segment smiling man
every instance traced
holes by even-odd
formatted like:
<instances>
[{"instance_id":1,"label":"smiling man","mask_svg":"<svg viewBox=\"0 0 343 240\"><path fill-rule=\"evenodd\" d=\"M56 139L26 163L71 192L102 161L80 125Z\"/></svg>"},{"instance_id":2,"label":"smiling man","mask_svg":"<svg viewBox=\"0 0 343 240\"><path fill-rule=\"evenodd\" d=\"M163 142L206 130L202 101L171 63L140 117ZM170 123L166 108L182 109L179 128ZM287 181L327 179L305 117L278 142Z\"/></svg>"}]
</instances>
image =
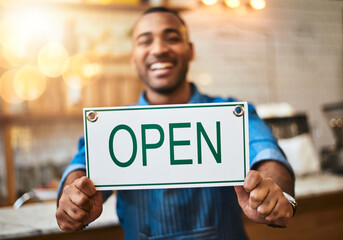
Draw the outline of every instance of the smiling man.
<instances>
[{"instance_id":1,"label":"smiling man","mask_svg":"<svg viewBox=\"0 0 343 240\"><path fill-rule=\"evenodd\" d=\"M156 104L181 103L187 103L191 95L191 89L189 84L186 80L186 76L188 71L190 61L194 58L193 45L189 41L186 27L181 19L175 20L176 16L170 13L158 13L152 14L145 14L137 23L134 28L132 40L133 40L133 50L131 54L131 62L136 68L140 79L146 83L146 96L149 103Z\"/></svg>"},{"instance_id":2,"label":"smiling man","mask_svg":"<svg viewBox=\"0 0 343 240\"><path fill-rule=\"evenodd\" d=\"M296 204L294 198L294 174L278 145L270 130L257 115L252 105L249 105L249 141L251 170L247 175L243 186L226 187L164 189L117 191L117 211L120 223L125 228L125 239L182 239L186 240L197 239L247 239L244 230L241 220L241 211L254 222L276 226L284 226L288 224L294 214ZM159 104L207 103L236 101L230 98L211 97L200 93L195 86L187 81L187 74L190 62L194 55L193 45L189 40L187 27L185 23L176 12L165 8L151 8L144 13L135 25L132 38L133 46L131 61L141 79L145 83L146 87L140 98L138 105ZM91 180L85 177L85 156L84 139L80 140L78 153L62 177L56 216L60 228L65 231L76 231L93 221L102 213L102 201L108 196L107 192L97 192Z\"/></svg>"}]
</instances>

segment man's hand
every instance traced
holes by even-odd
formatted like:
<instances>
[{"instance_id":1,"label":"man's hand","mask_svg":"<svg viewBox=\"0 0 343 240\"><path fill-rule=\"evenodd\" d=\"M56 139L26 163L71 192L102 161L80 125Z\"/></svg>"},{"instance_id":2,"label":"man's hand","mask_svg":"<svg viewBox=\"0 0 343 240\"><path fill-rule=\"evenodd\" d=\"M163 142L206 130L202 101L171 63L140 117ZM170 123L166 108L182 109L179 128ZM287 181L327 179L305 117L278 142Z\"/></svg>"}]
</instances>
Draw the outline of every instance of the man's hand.
<instances>
[{"instance_id":1,"label":"man's hand","mask_svg":"<svg viewBox=\"0 0 343 240\"><path fill-rule=\"evenodd\" d=\"M101 192L97 191L96 190L91 180L85 176L76 179L70 184L64 186L63 191L59 200L58 208L56 212L56 216L57 222L62 231L68 232L72 232L81 229L85 225L90 223L100 216L102 212L102 197Z\"/></svg>"},{"instance_id":2,"label":"man's hand","mask_svg":"<svg viewBox=\"0 0 343 240\"><path fill-rule=\"evenodd\" d=\"M286 226L289 222L293 216L293 209L287 199L283 194L281 187L277 184L274 178L270 178L265 176L267 174L261 174L259 171L251 170L247 175L243 186L236 186L235 189L238 199L239 204L247 217L251 220L258 223L277 225L282 226Z\"/></svg>"}]
</instances>

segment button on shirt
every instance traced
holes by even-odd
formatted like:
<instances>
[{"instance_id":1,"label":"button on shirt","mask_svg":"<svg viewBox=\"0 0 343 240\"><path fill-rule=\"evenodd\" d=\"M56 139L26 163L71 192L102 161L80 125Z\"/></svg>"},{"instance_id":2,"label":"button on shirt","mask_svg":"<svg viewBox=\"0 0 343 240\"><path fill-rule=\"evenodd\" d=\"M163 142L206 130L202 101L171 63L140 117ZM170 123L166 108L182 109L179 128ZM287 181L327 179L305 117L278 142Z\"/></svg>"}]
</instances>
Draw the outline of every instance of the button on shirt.
<instances>
[{"instance_id":1,"label":"button on shirt","mask_svg":"<svg viewBox=\"0 0 343 240\"><path fill-rule=\"evenodd\" d=\"M131 240L140 239L160 240L165 239L176 239L189 240L204 239L208 240L215 239L246 239L246 237L241 219L241 210L238 204L236 195L233 187L208 187L206 188L155 189L149 190L122 190L117 192L117 213L121 224L125 231L125 239ZM265 160L273 160L278 161L285 165L289 170L292 175L293 173L292 169L278 145L269 128L257 115L253 106L250 103L248 107L249 113L249 140L250 166L253 168L256 163ZM62 185L67 175L72 171L79 169L85 169L85 152L84 139L79 140L79 151L62 177L61 184ZM232 98L211 97L200 93L195 85L192 83L193 95L188 104L197 103L209 103L232 102L237 100ZM139 100L138 105L149 105L143 92ZM106 198L112 192L104 191L102 195Z\"/></svg>"}]
</instances>

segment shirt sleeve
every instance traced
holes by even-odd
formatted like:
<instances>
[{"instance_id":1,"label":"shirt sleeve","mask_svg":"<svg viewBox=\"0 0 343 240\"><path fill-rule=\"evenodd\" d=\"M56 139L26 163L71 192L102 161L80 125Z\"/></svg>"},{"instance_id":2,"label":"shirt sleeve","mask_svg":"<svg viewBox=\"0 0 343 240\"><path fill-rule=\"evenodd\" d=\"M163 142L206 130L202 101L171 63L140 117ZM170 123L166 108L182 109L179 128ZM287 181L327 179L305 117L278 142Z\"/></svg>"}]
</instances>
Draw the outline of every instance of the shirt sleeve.
<instances>
[{"instance_id":1,"label":"shirt sleeve","mask_svg":"<svg viewBox=\"0 0 343 240\"><path fill-rule=\"evenodd\" d=\"M271 129L267 126L265 122L259 118L253 105L250 103L248 107L249 111L249 135L250 167L253 169L256 164L262 161L267 160L271 160L278 161L286 167L290 173L293 179L295 178L293 170L291 166L287 160L285 155L281 148L278 146L277 139L273 135Z\"/></svg>"},{"instance_id":2,"label":"shirt sleeve","mask_svg":"<svg viewBox=\"0 0 343 240\"><path fill-rule=\"evenodd\" d=\"M67 176L72 172L76 170L86 170L85 155L85 144L83 136L79 141L78 146L78 152L73 159L70 164L64 172L60 181L59 187L58 190L58 197L60 194L61 189L65 181Z\"/></svg>"},{"instance_id":3,"label":"shirt sleeve","mask_svg":"<svg viewBox=\"0 0 343 240\"><path fill-rule=\"evenodd\" d=\"M70 164L64 172L61 179L58 190L57 195L58 196L60 196L60 193L62 189L62 187L65 181L67 176L72 172L76 170L86 170L85 150L85 141L83 136L79 141L78 144L78 152L72 160ZM109 190L107 191L101 191L103 199L103 201L106 201L110 196L113 192Z\"/></svg>"}]
</instances>

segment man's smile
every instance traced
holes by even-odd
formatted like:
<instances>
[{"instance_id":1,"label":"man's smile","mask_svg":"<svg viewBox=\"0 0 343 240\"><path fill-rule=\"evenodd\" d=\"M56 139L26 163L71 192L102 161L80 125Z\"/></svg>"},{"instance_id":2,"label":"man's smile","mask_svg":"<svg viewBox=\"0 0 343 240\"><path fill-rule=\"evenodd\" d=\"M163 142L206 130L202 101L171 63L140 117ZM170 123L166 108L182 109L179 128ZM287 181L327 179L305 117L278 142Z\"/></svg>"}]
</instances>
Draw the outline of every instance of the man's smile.
<instances>
[{"instance_id":1,"label":"man's smile","mask_svg":"<svg viewBox=\"0 0 343 240\"><path fill-rule=\"evenodd\" d=\"M149 67L150 72L151 71L153 76L156 77L162 77L166 75L170 74L175 65L173 62L154 62L156 63L152 63Z\"/></svg>"},{"instance_id":2,"label":"man's smile","mask_svg":"<svg viewBox=\"0 0 343 240\"><path fill-rule=\"evenodd\" d=\"M150 70L154 71L157 70L169 69L173 67L174 65L173 63L169 62L157 62L150 65Z\"/></svg>"}]
</instances>

